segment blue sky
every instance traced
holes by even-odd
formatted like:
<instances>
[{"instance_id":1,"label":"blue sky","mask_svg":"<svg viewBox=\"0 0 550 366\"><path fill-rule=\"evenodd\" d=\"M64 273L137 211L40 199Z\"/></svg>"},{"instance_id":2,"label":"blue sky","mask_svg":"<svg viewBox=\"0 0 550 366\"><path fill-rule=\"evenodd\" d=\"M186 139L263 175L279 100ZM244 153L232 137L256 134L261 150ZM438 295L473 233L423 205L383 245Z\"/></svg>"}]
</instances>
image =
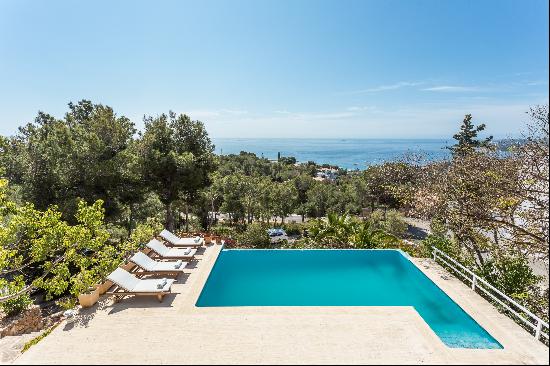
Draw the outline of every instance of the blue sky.
<instances>
[{"instance_id":1,"label":"blue sky","mask_svg":"<svg viewBox=\"0 0 550 366\"><path fill-rule=\"evenodd\" d=\"M513 1L418 0L412 1L280 1L97 1L89 2L0 0L0 134L12 135L19 125L32 120L39 109L60 117L66 110L66 104L83 98L109 105L141 127L143 114L154 115L173 110L203 121L213 137L286 137L447 138L454 133L465 113L473 113L475 121L488 124L488 132L498 137L517 136L527 119L524 113L531 105L548 102L549 39L548 2L543 0Z\"/></svg>"}]
</instances>

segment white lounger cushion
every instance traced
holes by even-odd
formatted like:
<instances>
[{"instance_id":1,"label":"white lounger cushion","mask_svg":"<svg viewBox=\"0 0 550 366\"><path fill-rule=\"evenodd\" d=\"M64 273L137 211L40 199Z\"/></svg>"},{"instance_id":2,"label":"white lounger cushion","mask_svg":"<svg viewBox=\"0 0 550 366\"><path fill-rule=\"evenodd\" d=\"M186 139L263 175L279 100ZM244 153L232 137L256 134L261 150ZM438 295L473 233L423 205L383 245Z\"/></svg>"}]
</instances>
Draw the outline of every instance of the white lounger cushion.
<instances>
[{"instance_id":1,"label":"white lounger cushion","mask_svg":"<svg viewBox=\"0 0 550 366\"><path fill-rule=\"evenodd\" d=\"M196 249L186 248L188 249L176 248L168 248L162 243L156 239L152 239L147 245L147 247L154 251L162 257L175 257L184 259L192 257L196 254Z\"/></svg>"},{"instance_id":2,"label":"white lounger cushion","mask_svg":"<svg viewBox=\"0 0 550 366\"><path fill-rule=\"evenodd\" d=\"M136 264L140 267L146 271L150 272L161 271L182 271L186 267L188 263L184 262L177 266L178 262L182 261L174 261L162 262L156 261L146 255L142 252L138 252L129 260Z\"/></svg>"},{"instance_id":3,"label":"white lounger cushion","mask_svg":"<svg viewBox=\"0 0 550 366\"><path fill-rule=\"evenodd\" d=\"M157 288L158 284L164 281L164 279L139 279L130 273L120 267L115 270L108 277L108 279L127 291L128 292L165 292L169 291L171 287L175 280L171 279L166 280L166 282L162 288Z\"/></svg>"},{"instance_id":4,"label":"white lounger cushion","mask_svg":"<svg viewBox=\"0 0 550 366\"><path fill-rule=\"evenodd\" d=\"M190 258L194 256L198 250L189 248L188 249L174 248L169 248L169 250L166 256L169 257L179 257L183 259Z\"/></svg>"},{"instance_id":5,"label":"white lounger cushion","mask_svg":"<svg viewBox=\"0 0 550 366\"><path fill-rule=\"evenodd\" d=\"M173 279L145 279L140 281L140 282L131 292L168 292L175 280ZM165 281L163 280L167 280L162 288L158 288L158 284Z\"/></svg>"},{"instance_id":6,"label":"white lounger cushion","mask_svg":"<svg viewBox=\"0 0 550 366\"><path fill-rule=\"evenodd\" d=\"M202 246L204 243L204 239L198 236L191 238L181 238L176 235L165 229L164 228L159 235L165 240L169 242L173 245L188 246Z\"/></svg>"}]
</instances>

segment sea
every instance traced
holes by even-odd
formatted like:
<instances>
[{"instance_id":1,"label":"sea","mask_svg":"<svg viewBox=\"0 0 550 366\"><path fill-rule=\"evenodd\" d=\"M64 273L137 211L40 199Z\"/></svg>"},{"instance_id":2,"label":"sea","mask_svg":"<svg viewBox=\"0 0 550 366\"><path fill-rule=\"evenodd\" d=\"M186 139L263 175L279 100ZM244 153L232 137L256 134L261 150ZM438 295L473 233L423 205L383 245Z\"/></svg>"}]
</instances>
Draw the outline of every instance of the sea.
<instances>
[{"instance_id":1,"label":"sea","mask_svg":"<svg viewBox=\"0 0 550 366\"><path fill-rule=\"evenodd\" d=\"M319 164L328 164L351 170L362 170L372 165L414 157L426 162L447 159L450 151L444 147L453 145L453 141L438 139L348 139L336 138L332 139L282 138L212 138L216 153L221 155L238 154L242 151L255 153L257 156L269 159L277 159L278 154L285 157L295 157L298 162L314 161Z\"/></svg>"}]
</instances>

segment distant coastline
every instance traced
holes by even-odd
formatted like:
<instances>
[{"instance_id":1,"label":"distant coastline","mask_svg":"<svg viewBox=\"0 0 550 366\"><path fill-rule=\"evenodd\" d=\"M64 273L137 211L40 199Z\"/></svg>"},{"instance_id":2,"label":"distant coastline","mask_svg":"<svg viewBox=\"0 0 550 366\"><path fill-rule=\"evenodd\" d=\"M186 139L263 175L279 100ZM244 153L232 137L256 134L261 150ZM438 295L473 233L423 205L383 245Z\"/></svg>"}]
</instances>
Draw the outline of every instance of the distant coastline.
<instances>
[{"instance_id":1,"label":"distant coastline","mask_svg":"<svg viewBox=\"0 0 550 366\"><path fill-rule=\"evenodd\" d=\"M399 159L409 154L421 154L428 160L435 161L449 158L449 151L444 147L449 146L454 142L444 139L379 139L321 138L310 139L294 138L213 138L216 154L237 154L242 151L254 153L258 156L270 159L276 159L279 153L283 156L293 156L300 162L314 161L319 164L331 164L347 169L364 169L369 166Z\"/></svg>"}]
</instances>

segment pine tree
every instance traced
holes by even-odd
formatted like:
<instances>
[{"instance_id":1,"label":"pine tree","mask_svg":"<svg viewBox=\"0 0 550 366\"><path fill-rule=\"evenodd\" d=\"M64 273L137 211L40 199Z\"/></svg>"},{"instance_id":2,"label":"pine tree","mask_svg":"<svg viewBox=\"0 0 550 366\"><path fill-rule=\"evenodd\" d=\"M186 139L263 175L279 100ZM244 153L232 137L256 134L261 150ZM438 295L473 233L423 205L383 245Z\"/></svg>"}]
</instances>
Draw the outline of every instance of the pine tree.
<instances>
[{"instance_id":1,"label":"pine tree","mask_svg":"<svg viewBox=\"0 0 550 366\"><path fill-rule=\"evenodd\" d=\"M459 132L452 137L458 142L450 147L447 148L452 151L453 155L458 155L463 156L480 148L488 148L493 138L493 136L480 140L477 138L479 133L485 130L486 126L484 123L474 127L471 114L466 114Z\"/></svg>"}]
</instances>

